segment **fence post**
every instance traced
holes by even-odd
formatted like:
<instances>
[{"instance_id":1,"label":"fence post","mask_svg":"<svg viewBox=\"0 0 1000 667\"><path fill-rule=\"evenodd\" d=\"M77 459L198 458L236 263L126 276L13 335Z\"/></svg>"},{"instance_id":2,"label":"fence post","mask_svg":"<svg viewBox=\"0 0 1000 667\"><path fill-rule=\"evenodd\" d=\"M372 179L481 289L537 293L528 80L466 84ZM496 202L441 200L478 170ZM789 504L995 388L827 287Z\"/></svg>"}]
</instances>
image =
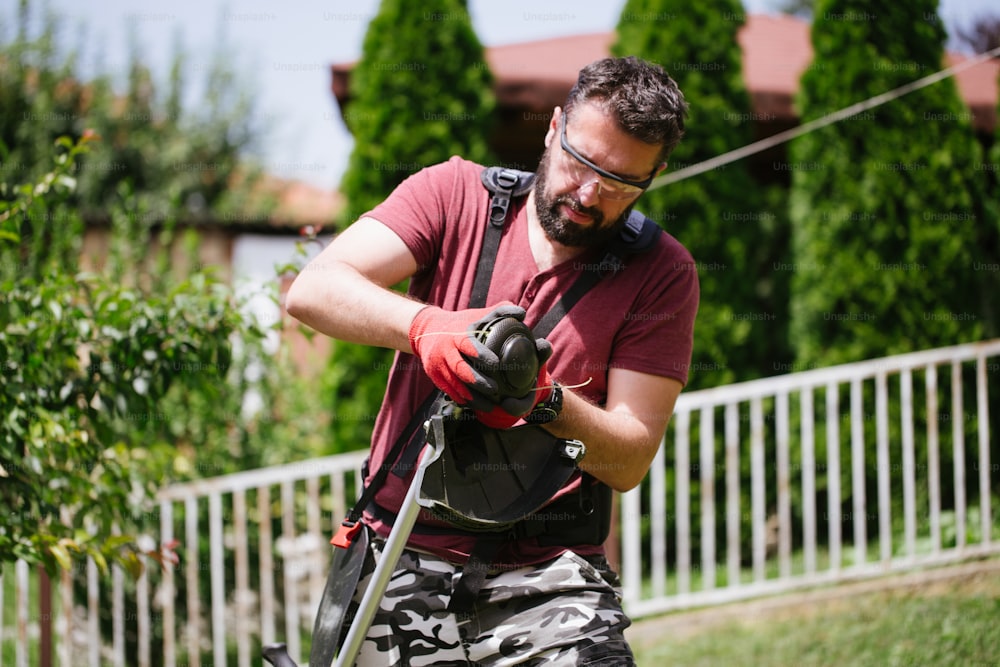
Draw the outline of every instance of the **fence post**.
<instances>
[{"instance_id":1,"label":"fence post","mask_svg":"<svg viewBox=\"0 0 1000 667\"><path fill-rule=\"evenodd\" d=\"M52 667L52 598L51 581L43 565L38 565L36 569L39 583L38 599L39 649L39 667Z\"/></svg>"},{"instance_id":2,"label":"fence post","mask_svg":"<svg viewBox=\"0 0 1000 667\"><path fill-rule=\"evenodd\" d=\"M990 454L990 428L985 355L981 353L977 358L976 371L977 403L977 425L979 445L979 484L981 535L981 546L990 545L992 528L990 478L991 465Z\"/></svg>"}]
</instances>

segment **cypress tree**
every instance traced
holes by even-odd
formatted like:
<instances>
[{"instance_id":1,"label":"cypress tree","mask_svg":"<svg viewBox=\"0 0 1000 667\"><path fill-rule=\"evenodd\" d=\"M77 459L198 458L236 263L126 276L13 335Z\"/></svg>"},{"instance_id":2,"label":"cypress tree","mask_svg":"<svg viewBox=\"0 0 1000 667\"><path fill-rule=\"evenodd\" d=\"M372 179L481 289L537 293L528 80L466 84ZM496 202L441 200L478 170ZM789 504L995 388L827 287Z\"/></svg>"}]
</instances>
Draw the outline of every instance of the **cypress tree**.
<instances>
[{"instance_id":1,"label":"cypress tree","mask_svg":"<svg viewBox=\"0 0 1000 667\"><path fill-rule=\"evenodd\" d=\"M981 179L972 170L981 160L981 149L972 132L969 112L959 97L953 79L947 79L889 103L795 140L790 147L791 192L790 203L796 272L792 284L792 339L800 365L826 365L978 339L983 331L978 280L972 267L981 258L978 240L983 230ZM815 60L802 79L799 104L803 121L811 120L942 69L945 32L936 15L936 0L900 3L889 0L827 0L818 8L812 32Z\"/></svg>"},{"instance_id":2,"label":"cypress tree","mask_svg":"<svg viewBox=\"0 0 1000 667\"><path fill-rule=\"evenodd\" d=\"M356 141L340 189L348 201L341 224L350 224L381 201L406 177L422 168L457 155L488 164L492 162L488 145L495 104L492 88L492 76L485 61L483 47L474 33L464 0L429 0L418 7L400 0L383 0L367 31L361 58L351 73L351 98L344 115ZM334 341L324 386L332 407L332 452L367 447L393 358L392 351Z\"/></svg>"},{"instance_id":3,"label":"cypress tree","mask_svg":"<svg viewBox=\"0 0 1000 667\"><path fill-rule=\"evenodd\" d=\"M484 58L484 50L473 29L463 0L430 0L417 7L399 0L384 0L366 32L361 58L351 72L351 99L345 110L345 120L356 141L340 189L347 199L344 223L348 224L380 202L392 189L414 171L457 155L484 162L491 161L487 142L492 123L495 104L492 88L492 76Z\"/></svg>"},{"instance_id":4,"label":"cypress tree","mask_svg":"<svg viewBox=\"0 0 1000 667\"><path fill-rule=\"evenodd\" d=\"M996 295L1000 294L1000 197L995 195L1000 192L1000 123L997 122L992 144L986 154L988 159L977 166L982 173L982 185L984 193L995 193L983 197L983 204L985 211L985 223L979 227L982 234L979 244L983 251L983 261L976 268L982 282L980 290L985 324L984 337L993 338L1000 336L1000 306L997 302ZM999 98L995 116L1000 120L1000 100Z\"/></svg>"},{"instance_id":5,"label":"cypress tree","mask_svg":"<svg viewBox=\"0 0 1000 667\"><path fill-rule=\"evenodd\" d=\"M752 179L746 162L737 162L645 193L637 207L685 244L696 260L702 293L697 320L690 387L699 388L771 374L776 361L786 359L785 332L787 326L782 283L788 279L788 272L772 272L771 265L784 258L783 216L778 207L770 207L761 187ZM742 75L741 52L736 36L746 20L740 0L711 0L695 4L674 0L629 0L623 9L613 50L616 55L634 55L662 65L679 85L690 105L685 137L671 157L667 172L700 162L752 142L754 116Z\"/></svg>"}]
</instances>

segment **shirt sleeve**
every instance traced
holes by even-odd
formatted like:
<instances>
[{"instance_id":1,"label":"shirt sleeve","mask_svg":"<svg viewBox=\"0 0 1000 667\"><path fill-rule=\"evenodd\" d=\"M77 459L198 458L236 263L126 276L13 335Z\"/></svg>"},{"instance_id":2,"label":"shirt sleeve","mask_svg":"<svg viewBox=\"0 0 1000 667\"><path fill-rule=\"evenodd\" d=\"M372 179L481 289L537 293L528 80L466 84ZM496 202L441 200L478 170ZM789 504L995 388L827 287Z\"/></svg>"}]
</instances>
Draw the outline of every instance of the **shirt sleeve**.
<instances>
[{"instance_id":1,"label":"shirt sleeve","mask_svg":"<svg viewBox=\"0 0 1000 667\"><path fill-rule=\"evenodd\" d=\"M445 162L427 167L408 177L381 203L366 214L389 227L401 238L413 255L420 270L435 266L445 237L448 214L456 214L456 196L463 188L463 171L467 163L458 157L454 157Z\"/></svg>"},{"instance_id":2,"label":"shirt sleeve","mask_svg":"<svg viewBox=\"0 0 1000 667\"><path fill-rule=\"evenodd\" d=\"M653 266L627 316L628 325L620 331L611 360L611 366L672 378L687 385L693 346L694 325L698 307L700 291L695 262L684 247L667 234L667 248L658 257L649 259Z\"/></svg>"}]
</instances>

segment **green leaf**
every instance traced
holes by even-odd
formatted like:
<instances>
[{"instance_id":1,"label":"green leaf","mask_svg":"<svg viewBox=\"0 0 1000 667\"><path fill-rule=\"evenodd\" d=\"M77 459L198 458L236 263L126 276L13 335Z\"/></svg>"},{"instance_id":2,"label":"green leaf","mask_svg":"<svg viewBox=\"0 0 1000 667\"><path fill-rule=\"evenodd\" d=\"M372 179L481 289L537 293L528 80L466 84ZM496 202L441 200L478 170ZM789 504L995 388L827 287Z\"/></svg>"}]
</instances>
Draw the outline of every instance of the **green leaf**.
<instances>
[{"instance_id":1,"label":"green leaf","mask_svg":"<svg viewBox=\"0 0 1000 667\"><path fill-rule=\"evenodd\" d=\"M124 535L114 535L106 538L105 543L105 548L112 550L120 549L121 547L133 544L135 540L134 536Z\"/></svg>"},{"instance_id":2,"label":"green leaf","mask_svg":"<svg viewBox=\"0 0 1000 667\"><path fill-rule=\"evenodd\" d=\"M92 560L93 560L99 571L102 575L106 575L108 572L108 564L104 554L97 550L90 550L89 554Z\"/></svg>"},{"instance_id":3,"label":"green leaf","mask_svg":"<svg viewBox=\"0 0 1000 667\"><path fill-rule=\"evenodd\" d=\"M49 552L55 559L60 567L64 570L72 570L72 561L65 540L61 540L59 543L50 545L49 548Z\"/></svg>"},{"instance_id":4,"label":"green leaf","mask_svg":"<svg viewBox=\"0 0 1000 667\"><path fill-rule=\"evenodd\" d=\"M131 551L127 551L119 556L117 560L133 578L138 578L143 572L145 568L144 565L135 552Z\"/></svg>"}]
</instances>

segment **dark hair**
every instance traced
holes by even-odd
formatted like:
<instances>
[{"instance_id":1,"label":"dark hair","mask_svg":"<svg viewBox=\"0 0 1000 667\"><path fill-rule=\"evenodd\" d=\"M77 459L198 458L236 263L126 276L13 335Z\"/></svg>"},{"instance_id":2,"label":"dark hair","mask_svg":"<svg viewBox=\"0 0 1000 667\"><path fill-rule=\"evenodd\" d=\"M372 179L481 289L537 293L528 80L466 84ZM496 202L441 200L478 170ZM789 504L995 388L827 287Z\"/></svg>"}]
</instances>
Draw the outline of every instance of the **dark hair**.
<instances>
[{"instance_id":1,"label":"dark hair","mask_svg":"<svg viewBox=\"0 0 1000 667\"><path fill-rule=\"evenodd\" d=\"M681 140L688 105L676 83L661 66L631 56L620 58L608 58L597 61L583 68L564 105L564 111L568 115L578 102L598 102L615 117L620 127L627 133L646 143L662 145L661 159L665 159Z\"/></svg>"}]
</instances>

